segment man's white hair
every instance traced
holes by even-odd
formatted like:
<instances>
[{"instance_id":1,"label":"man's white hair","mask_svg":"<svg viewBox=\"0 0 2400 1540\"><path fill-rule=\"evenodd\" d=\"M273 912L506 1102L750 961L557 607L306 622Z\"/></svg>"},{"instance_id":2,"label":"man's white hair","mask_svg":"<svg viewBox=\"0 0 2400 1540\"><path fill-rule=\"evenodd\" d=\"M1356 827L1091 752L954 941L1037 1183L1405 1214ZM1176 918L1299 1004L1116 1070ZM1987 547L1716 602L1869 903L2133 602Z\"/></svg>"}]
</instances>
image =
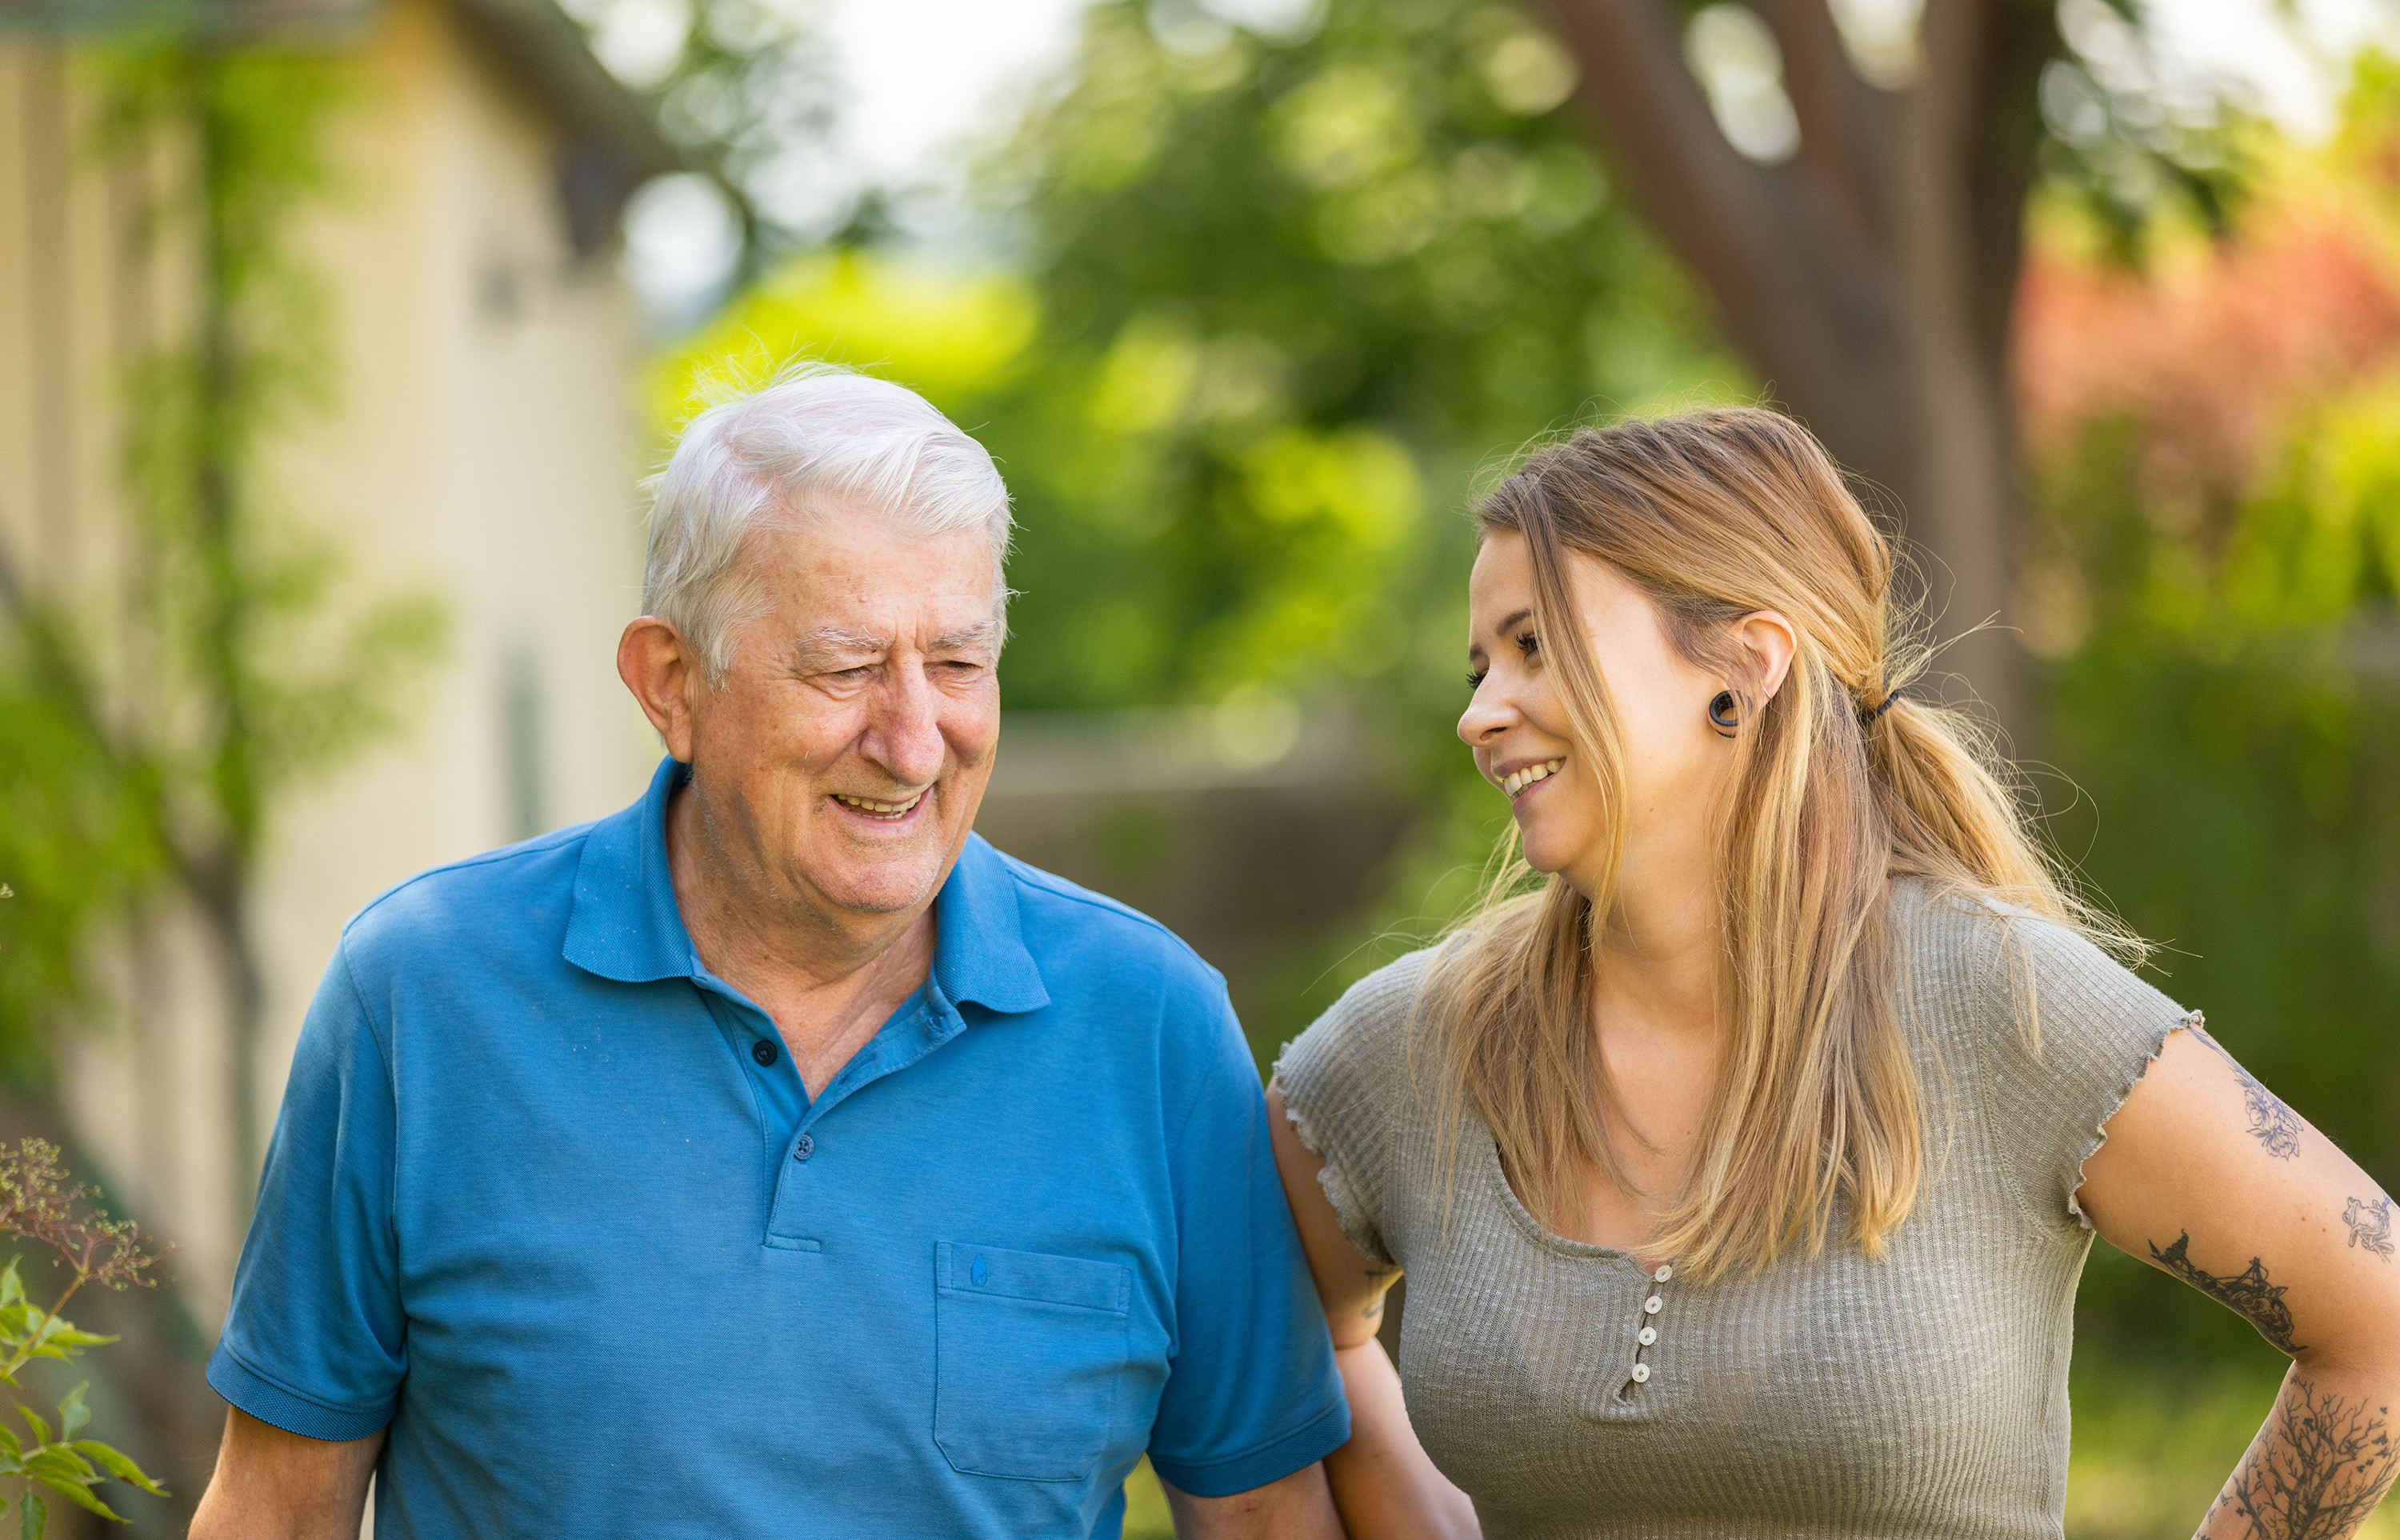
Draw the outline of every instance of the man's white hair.
<instances>
[{"instance_id":1,"label":"man's white hair","mask_svg":"<svg viewBox=\"0 0 2400 1540\"><path fill-rule=\"evenodd\" d=\"M753 530L849 518L874 518L910 533L928 536L981 528L993 559L993 615L1004 629L1007 592L1002 574L1013 528L1009 497L989 452L921 397L898 385L828 364L811 362L788 367L762 388L725 393L688 423L656 484L649 521L643 610L669 621L699 656L710 688L722 686L739 632L766 610L767 598L757 571L737 560Z\"/></svg>"}]
</instances>

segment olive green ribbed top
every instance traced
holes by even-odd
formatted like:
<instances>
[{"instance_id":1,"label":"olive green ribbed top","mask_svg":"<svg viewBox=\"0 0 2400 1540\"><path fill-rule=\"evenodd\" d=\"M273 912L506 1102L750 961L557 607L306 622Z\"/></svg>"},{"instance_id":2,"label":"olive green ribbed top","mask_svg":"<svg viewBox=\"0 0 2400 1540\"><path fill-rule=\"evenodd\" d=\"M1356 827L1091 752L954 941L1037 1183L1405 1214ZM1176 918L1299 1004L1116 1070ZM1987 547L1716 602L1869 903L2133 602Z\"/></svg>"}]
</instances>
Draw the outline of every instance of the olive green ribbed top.
<instances>
[{"instance_id":1,"label":"olive green ribbed top","mask_svg":"<svg viewBox=\"0 0 2400 1540\"><path fill-rule=\"evenodd\" d=\"M1438 1466L1473 1498L1490 1540L1656 1536L2060 1536L2070 1438L2067 1384L2074 1293L2093 1236L2071 1199L2104 1124L2187 1013L2079 936L2058 926L1902 885L1894 903L1904 966L1902 1015L1927 1096L1931 1162L1918 1204L1875 1261L1848 1245L1704 1286L1646 1274L1628 1253L1562 1239L1536 1223L1507 1186L1488 1127L1469 1111L1446 1225L1430 1084L1411 1086L1407 1036L1430 952L1411 954L1363 980L1287 1050L1276 1070L1296 1129L1326 1161L1323 1183L1356 1247L1405 1267L1408 1286L1398 1364L1414 1428ZM2023 1026L2038 1009L2039 1048Z\"/></svg>"}]
</instances>

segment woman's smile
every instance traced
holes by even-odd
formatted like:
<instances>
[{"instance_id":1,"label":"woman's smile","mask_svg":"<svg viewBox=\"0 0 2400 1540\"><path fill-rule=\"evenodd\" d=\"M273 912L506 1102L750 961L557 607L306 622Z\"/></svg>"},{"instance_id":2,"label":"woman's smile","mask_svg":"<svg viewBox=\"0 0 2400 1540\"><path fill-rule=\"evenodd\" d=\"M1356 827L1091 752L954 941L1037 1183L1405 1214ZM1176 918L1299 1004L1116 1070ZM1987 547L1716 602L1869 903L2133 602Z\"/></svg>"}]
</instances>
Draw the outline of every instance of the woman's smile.
<instances>
[{"instance_id":1,"label":"woman's smile","mask_svg":"<svg viewBox=\"0 0 2400 1540\"><path fill-rule=\"evenodd\" d=\"M1520 799L1530 790L1563 768L1566 759L1559 757L1522 767L1498 778L1499 786L1514 802Z\"/></svg>"}]
</instances>

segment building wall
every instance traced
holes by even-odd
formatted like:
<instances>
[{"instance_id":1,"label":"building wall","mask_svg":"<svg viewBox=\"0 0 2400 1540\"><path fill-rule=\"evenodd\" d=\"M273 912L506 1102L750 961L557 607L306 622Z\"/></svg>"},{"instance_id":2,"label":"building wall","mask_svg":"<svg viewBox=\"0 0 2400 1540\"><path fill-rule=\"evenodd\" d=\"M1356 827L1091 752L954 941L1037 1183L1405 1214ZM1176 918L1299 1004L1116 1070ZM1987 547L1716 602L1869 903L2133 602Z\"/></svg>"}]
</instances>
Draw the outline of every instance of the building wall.
<instances>
[{"instance_id":1,"label":"building wall","mask_svg":"<svg viewBox=\"0 0 2400 1540\"><path fill-rule=\"evenodd\" d=\"M494 62L442 0L395 0L352 47L357 80L337 129L341 186L307 221L305 250L332 295L335 385L319 417L289 434L269 477L279 511L331 537L348 556L341 606L378 594L430 588L448 603L448 653L406 696L403 729L340 772L277 804L253 914L266 971L268 1024L258 1102L270 1120L307 1004L343 920L379 891L424 867L617 808L639 794L656 746L612 671L616 633L638 606L637 478L645 445L635 390L637 320L610 255L573 256L557 190L560 130L524 82ZM94 92L77 60L51 47L0 46L0 539L53 592L71 593L96 616L120 606L133 563L115 487L124 360L170 336L189 312L188 268L173 248L137 256L125 239L141 177L84 151ZM194 917L169 903L110 952L123 1010L73 1043L65 1091L75 1125L137 1214L178 1247L175 1272L205 1326L221 1319L239 1233L239 1192L255 1177L232 1170L222 985ZM154 186L174 176L174 146L158 145L147 171Z\"/></svg>"}]
</instances>

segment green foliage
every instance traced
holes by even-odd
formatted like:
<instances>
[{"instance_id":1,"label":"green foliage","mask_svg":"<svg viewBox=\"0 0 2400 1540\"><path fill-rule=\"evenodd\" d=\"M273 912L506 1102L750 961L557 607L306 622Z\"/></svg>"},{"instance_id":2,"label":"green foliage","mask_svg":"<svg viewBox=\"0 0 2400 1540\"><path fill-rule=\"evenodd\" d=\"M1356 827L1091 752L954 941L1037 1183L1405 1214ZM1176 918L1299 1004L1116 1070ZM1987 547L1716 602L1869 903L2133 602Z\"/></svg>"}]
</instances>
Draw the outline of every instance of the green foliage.
<instances>
[{"instance_id":1,"label":"green foliage","mask_svg":"<svg viewBox=\"0 0 2400 1540\"><path fill-rule=\"evenodd\" d=\"M69 1360L116 1339L76 1329L62 1315L65 1304L87 1284L118 1290L153 1286L158 1255L131 1223L113 1220L86 1202L89 1190L66 1184L56 1147L29 1138L0 1157L0 1231L34 1241L54 1252L71 1274L56 1301L41 1305L27 1296L18 1259L0 1270L0 1383L18 1389L20 1373L36 1358ZM28 1405L15 1407L32 1435L29 1441L0 1424L0 1479L18 1477L27 1484L20 1504L20 1533L39 1535L47 1520L47 1506L33 1489L38 1485L104 1519L125 1521L95 1490L103 1480L116 1479L154 1496L168 1495L133 1460L108 1443L78 1437L90 1421L86 1382L75 1384L56 1404L57 1427Z\"/></svg>"},{"instance_id":2,"label":"green foliage","mask_svg":"<svg viewBox=\"0 0 2400 1540\"><path fill-rule=\"evenodd\" d=\"M1091 13L1070 88L1030 119L995 167L991 184L1011 198L1043 320L1042 367L990 404L987 438L1009 466L1028 530L1012 581L1043 602L1030 606L1010 661L1011 705L1057 708L1215 698L1250 679L1408 698L1406 679L1446 678L1463 647L1457 619L1466 525L1432 515L1462 507L1476 469L1529 436L1730 372L1694 343L1687 299L1669 268L1621 209L1568 101L1575 72L1561 49L1514 8L1451 0L1334 4L1307 36L1275 38L1209 23L1193 9L1119 0Z\"/></svg>"},{"instance_id":3,"label":"green foliage","mask_svg":"<svg viewBox=\"0 0 2400 1540\"><path fill-rule=\"evenodd\" d=\"M2156 230L2190 219L2219 236L2234 227L2273 131L2231 87L2218 84L2196 91L2160 64L2156 39L2134 6L2119 0L2061 7L2073 48L2041 66L2038 92L2045 133L2037 158L2052 196L2063 195L2081 209L2113 259L2132 267L2147 262Z\"/></svg>"},{"instance_id":4,"label":"green foliage","mask_svg":"<svg viewBox=\"0 0 2400 1540\"><path fill-rule=\"evenodd\" d=\"M205 786L206 806L177 811L211 826L242 859L255 849L273 792L323 768L389 724L388 691L396 673L437 645L443 610L430 595L411 593L333 607L342 566L334 547L272 508L259 470L268 445L333 398L327 295L292 241L293 219L334 186L328 122L352 89L342 60L320 52L225 51L180 44L122 52L106 61L112 94L107 140L124 154L163 134L186 133L195 143L201 175L157 211L165 225L186 225L198 248L204 293L194 335L143 362L128 387L138 405L126 446L127 483L147 555L144 602L165 664L209 704L190 742L160 745L171 784Z\"/></svg>"},{"instance_id":5,"label":"green foliage","mask_svg":"<svg viewBox=\"0 0 2400 1540\"><path fill-rule=\"evenodd\" d=\"M2388 1188L2400 1184L2400 1068L2388 1028L2400 992L2400 444L2388 430L2400 382L2380 379L2321 401L2291 421L2287 450L2255 487L2195 517L2164 509L2142 490L2143 426L2125 418L2094 424L2045 487L2043 533L2054 551L2066 551L2089 594L2091 629L2083 644L2052 669L2050 753L2085 798L2059 815L2056 834L2134 929L2166 944L2164 988L2208 1010L2212 1032ZM2241 1321L2120 1258L2094 1262L2081 1305L2089 1329L2118 1343L2168 1343L2237 1363L2266 1354Z\"/></svg>"},{"instance_id":6,"label":"green foliage","mask_svg":"<svg viewBox=\"0 0 2400 1540\"><path fill-rule=\"evenodd\" d=\"M91 992L85 938L101 923L122 911L164 871L165 860L150 813L157 797L154 770L123 763L81 707L86 696L59 676L61 620L48 609L27 606L15 628L0 629L0 870L10 881L0 900L0 1075L20 1085L36 1081L47 1068L39 1025L52 1010L88 1008Z\"/></svg>"},{"instance_id":7,"label":"green foliage","mask_svg":"<svg viewBox=\"0 0 2400 1540\"><path fill-rule=\"evenodd\" d=\"M155 157L162 140L183 150L190 172L146 211L150 240L176 240L197 259L196 320L188 335L140 361L124 382L126 509L140 557L130 591L118 595L34 593L0 560L0 865L19 896L0 911L0 1071L23 1083L42 1074L46 1029L58 1014L89 1008L91 938L166 881L178 882L220 926L238 980L254 976L240 918L243 891L277 792L329 766L391 724L392 686L439 645L442 606L423 593L362 598L347 591L334 548L273 507L260 470L271 443L331 397L326 295L292 241L293 220L334 187L327 125L350 89L338 54L239 49L172 40L119 48L88 61L106 101L97 154ZM243 985L235 1015L246 1015L256 991Z\"/></svg>"}]
</instances>

